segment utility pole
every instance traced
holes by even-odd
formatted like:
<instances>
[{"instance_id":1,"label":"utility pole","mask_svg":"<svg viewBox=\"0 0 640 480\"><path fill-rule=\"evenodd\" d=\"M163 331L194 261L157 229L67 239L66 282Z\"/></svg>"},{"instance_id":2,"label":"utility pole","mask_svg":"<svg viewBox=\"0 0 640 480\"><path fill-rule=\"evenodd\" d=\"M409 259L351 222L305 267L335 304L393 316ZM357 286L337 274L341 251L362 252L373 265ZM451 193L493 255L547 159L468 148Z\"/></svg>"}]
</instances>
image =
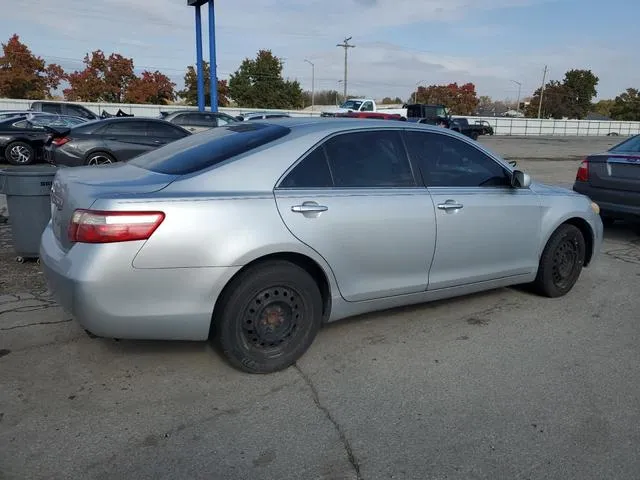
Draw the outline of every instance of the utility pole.
<instances>
[{"instance_id":1,"label":"utility pole","mask_svg":"<svg viewBox=\"0 0 640 480\"><path fill-rule=\"evenodd\" d=\"M312 96L311 103L312 101L311 109L312 113L314 111L315 101L315 67L314 63L306 59L304 61L312 66Z\"/></svg>"},{"instance_id":2,"label":"utility pole","mask_svg":"<svg viewBox=\"0 0 640 480\"><path fill-rule=\"evenodd\" d=\"M546 75L548 71L547 65L545 65L543 75L541 90L539 103L538 114L538 119L542 118L541 117L542 107L543 95L545 87Z\"/></svg>"},{"instance_id":3,"label":"utility pole","mask_svg":"<svg viewBox=\"0 0 640 480\"><path fill-rule=\"evenodd\" d=\"M518 91L517 98L516 111L519 112L519 105L520 101L521 89L522 83L514 80L512 80L510 81L518 85Z\"/></svg>"},{"instance_id":4,"label":"utility pole","mask_svg":"<svg viewBox=\"0 0 640 480\"><path fill-rule=\"evenodd\" d=\"M347 53L349 48L355 48L355 46L348 43L353 37L349 37L344 40L342 44L338 44L335 46L344 48L344 92L343 97L345 102L347 98L347 69L348 71L347 62Z\"/></svg>"}]
</instances>

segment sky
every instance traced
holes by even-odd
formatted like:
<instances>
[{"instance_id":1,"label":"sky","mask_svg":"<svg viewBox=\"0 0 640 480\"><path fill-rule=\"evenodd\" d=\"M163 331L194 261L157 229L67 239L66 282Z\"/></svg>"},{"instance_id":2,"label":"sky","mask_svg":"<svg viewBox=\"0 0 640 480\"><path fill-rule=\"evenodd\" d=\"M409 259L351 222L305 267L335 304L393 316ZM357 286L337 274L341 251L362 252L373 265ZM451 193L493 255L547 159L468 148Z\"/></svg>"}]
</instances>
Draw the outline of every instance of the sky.
<instances>
[{"instance_id":1,"label":"sky","mask_svg":"<svg viewBox=\"0 0 640 480\"><path fill-rule=\"evenodd\" d=\"M520 82L521 98L529 95L541 85L544 67L548 65L547 79L561 80L569 68L591 69L599 78L597 99L612 98L629 87L640 88L640 65L635 34L640 13L640 2L627 0L424 0L215 0L216 45L218 79L228 78L245 58L254 58L260 49L268 49L284 60L284 77L299 80L304 89L311 89L312 67L305 59L315 64L315 90L334 89L341 91L344 71L344 49L335 46L349 36L354 47L348 50L348 93L380 99L385 96L408 98L418 85L474 82L478 95L487 95L495 99L516 99ZM15 32L34 53L71 71L82 68L83 55L97 49L133 58L136 69L160 70L182 87L185 66L195 64L194 10L183 0L32 0L28 2L0 0L0 39L3 43ZM208 59L208 14L206 6L202 11L204 56Z\"/></svg>"}]
</instances>

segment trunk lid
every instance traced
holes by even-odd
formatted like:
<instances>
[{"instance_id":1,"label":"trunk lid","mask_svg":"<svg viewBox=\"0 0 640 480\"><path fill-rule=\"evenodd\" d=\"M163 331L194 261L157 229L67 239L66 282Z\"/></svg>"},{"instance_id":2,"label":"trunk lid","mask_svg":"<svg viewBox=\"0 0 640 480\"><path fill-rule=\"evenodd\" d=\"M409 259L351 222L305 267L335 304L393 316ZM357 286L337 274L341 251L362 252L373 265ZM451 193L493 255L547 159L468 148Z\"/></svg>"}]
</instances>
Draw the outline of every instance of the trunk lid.
<instances>
[{"instance_id":1,"label":"trunk lid","mask_svg":"<svg viewBox=\"0 0 640 480\"><path fill-rule=\"evenodd\" d=\"M589 182L593 187L635 192L640 193L640 154L637 152L606 152L589 157Z\"/></svg>"},{"instance_id":2,"label":"trunk lid","mask_svg":"<svg viewBox=\"0 0 640 480\"><path fill-rule=\"evenodd\" d=\"M177 175L169 175L154 172L126 164L114 164L100 167L75 167L59 168L54 178L51 190L51 218L53 231L62 248L66 251L72 246L67 233L69 224L75 210L80 208L89 209L97 199L107 196L124 196L149 193L161 190L177 178Z\"/></svg>"}]
</instances>

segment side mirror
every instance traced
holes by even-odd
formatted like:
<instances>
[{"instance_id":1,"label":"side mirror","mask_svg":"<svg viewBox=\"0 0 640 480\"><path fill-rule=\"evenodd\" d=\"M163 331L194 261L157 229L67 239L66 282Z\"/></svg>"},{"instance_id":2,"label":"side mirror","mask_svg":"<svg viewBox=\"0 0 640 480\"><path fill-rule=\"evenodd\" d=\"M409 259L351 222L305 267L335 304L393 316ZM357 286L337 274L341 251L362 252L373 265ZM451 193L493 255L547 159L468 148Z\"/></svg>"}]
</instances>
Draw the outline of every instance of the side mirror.
<instances>
[{"instance_id":1,"label":"side mirror","mask_svg":"<svg viewBox=\"0 0 640 480\"><path fill-rule=\"evenodd\" d=\"M517 165L517 161L513 160L512 160L508 162L512 167L515 167Z\"/></svg>"},{"instance_id":2,"label":"side mirror","mask_svg":"<svg viewBox=\"0 0 640 480\"><path fill-rule=\"evenodd\" d=\"M511 183L512 187L517 188L528 188L531 183L531 178L528 174L523 172L519 170L514 170L512 174Z\"/></svg>"}]
</instances>

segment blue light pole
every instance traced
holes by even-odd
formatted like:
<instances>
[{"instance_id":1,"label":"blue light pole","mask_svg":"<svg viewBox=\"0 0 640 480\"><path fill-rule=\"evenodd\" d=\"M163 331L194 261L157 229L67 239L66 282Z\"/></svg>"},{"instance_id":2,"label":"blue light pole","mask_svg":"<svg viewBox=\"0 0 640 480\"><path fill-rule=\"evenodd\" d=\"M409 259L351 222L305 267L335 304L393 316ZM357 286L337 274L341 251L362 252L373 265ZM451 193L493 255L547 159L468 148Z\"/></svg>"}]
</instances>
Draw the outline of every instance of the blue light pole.
<instances>
[{"instance_id":1,"label":"blue light pole","mask_svg":"<svg viewBox=\"0 0 640 480\"><path fill-rule=\"evenodd\" d=\"M202 41L201 10L201 6L208 2L209 6L209 31L210 69L210 85L211 111L218 112L217 79L217 71L215 47L215 25L214 0L187 0L187 5L195 7L196 47L197 92L198 100L198 107L199 111L204 111L205 107L204 76L203 62Z\"/></svg>"},{"instance_id":2,"label":"blue light pole","mask_svg":"<svg viewBox=\"0 0 640 480\"><path fill-rule=\"evenodd\" d=\"M215 34L215 23L214 0L209 0L208 4L209 6L209 38L210 70L210 99L211 105L210 107L212 112L218 112L217 79L216 49Z\"/></svg>"}]
</instances>

